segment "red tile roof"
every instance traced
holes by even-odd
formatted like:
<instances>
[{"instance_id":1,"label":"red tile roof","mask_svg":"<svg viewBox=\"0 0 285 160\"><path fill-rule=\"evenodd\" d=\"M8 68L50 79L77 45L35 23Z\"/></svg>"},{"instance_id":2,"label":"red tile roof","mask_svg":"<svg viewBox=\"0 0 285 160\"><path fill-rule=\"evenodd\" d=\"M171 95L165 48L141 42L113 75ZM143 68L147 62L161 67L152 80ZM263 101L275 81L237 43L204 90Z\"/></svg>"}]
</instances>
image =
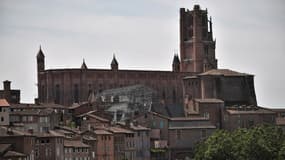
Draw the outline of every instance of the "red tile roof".
<instances>
[{"instance_id":1,"label":"red tile roof","mask_svg":"<svg viewBox=\"0 0 285 160\"><path fill-rule=\"evenodd\" d=\"M0 106L3 107L9 107L10 106L8 102L7 103L6 99L0 99Z\"/></svg>"}]
</instances>

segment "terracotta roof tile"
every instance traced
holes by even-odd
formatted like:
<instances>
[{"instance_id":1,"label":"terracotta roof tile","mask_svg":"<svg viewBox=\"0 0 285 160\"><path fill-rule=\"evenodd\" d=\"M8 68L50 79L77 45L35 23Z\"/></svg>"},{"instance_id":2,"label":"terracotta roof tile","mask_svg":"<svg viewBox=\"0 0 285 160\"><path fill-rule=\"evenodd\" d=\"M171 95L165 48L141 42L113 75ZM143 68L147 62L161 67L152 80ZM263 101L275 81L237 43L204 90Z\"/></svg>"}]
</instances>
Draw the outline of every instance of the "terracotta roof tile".
<instances>
[{"instance_id":1,"label":"terracotta roof tile","mask_svg":"<svg viewBox=\"0 0 285 160\"><path fill-rule=\"evenodd\" d=\"M0 99L0 106L3 107L9 107L10 106L8 102L7 103L6 99Z\"/></svg>"}]
</instances>

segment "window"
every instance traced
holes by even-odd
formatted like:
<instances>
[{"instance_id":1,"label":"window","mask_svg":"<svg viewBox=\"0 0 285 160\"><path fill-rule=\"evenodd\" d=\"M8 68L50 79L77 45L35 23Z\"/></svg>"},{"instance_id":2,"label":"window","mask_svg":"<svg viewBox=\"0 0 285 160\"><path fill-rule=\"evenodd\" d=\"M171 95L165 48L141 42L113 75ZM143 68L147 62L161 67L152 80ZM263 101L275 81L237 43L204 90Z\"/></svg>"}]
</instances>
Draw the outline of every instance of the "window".
<instances>
[{"instance_id":1,"label":"window","mask_svg":"<svg viewBox=\"0 0 285 160\"><path fill-rule=\"evenodd\" d=\"M205 118L209 118L209 113L208 112L204 112L204 116Z\"/></svg>"},{"instance_id":2,"label":"window","mask_svg":"<svg viewBox=\"0 0 285 160\"><path fill-rule=\"evenodd\" d=\"M160 122L160 128L162 129L164 127L164 123L162 119Z\"/></svg>"},{"instance_id":3,"label":"window","mask_svg":"<svg viewBox=\"0 0 285 160\"><path fill-rule=\"evenodd\" d=\"M28 121L31 122L33 121L33 116L28 116Z\"/></svg>"},{"instance_id":4,"label":"window","mask_svg":"<svg viewBox=\"0 0 285 160\"><path fill-rule=\"evenodd\" d=\"M23 116L22 119L23 122L26 122L27 121L27 117L25 116Z\"/></svg>"},{"instance_id":5,"label":"window","mask_svg":"<svg viewBox=\"0 0 285 160\"><path fill-rule=\"evenodd\" d=\"M5 121L4 120L4 117L1 117L1 122Z\"/></svg>"}]
</instances>

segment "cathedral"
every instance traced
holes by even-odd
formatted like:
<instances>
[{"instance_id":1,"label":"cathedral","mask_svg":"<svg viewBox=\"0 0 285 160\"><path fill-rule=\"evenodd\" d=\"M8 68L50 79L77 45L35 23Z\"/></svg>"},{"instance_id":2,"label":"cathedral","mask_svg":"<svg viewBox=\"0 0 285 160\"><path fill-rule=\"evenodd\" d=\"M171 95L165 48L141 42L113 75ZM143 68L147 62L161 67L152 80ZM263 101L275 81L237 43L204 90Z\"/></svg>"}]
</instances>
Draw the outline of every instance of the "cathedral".
<instances>
[{"instance_id":1,"label":"cathedral","mask_svg":"<svg viewBox=\"0 0 285 160\"><path fill-rule=\"evenodd\" d=\"M171 71L135 70L121 70L115 56L113 58L108 69L97 69L89 68L83 60L81 68L67 69L45 69L45 55L41 48L38 52L37 57L38 99L39 103L54 103L69 106L75 103L87 101L90 94L97 94L107 89L118 88L133 85L144 85L156 91L158 98L168 104L179 104L191 108L193 104L194 99L220 99L224 102L225 106L242 105L256 105L256 100L254 86L254 76L249 74L241 73L227 69L218 69L217 60L215 54L216 41L213 38L212 20L208 16L207 10L201 9L199 5L194 5L193 9L189 10L184 8L180 8L180 55L176 54L174 56Z\"/></svg>"}]
</instances>

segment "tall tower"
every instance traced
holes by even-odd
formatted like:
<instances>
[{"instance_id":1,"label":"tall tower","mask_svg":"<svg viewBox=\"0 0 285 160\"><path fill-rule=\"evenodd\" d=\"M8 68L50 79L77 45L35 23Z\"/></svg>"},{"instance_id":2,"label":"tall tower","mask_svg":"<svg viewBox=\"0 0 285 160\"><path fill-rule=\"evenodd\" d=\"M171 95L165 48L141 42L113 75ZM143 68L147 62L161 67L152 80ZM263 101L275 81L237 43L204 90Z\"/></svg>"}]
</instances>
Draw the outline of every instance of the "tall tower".
<instances>
[{"instance_id":1,"label":"tall tower","mask_svg":"<svg viewBox=\"0 0 285 160\"><path fill-rule=\"evenodd\" d=\"M201 10L199 5L194 5L194 9L192 11L186 10L183 8L180 9L180 44L181 72L194 72L199 73L204 72L208 70L217 68L217 61L215 57L215 46L216 42L213 39L212 26L211 17L208 21L207 10Z\"/></svg>"},{"instance_id":2,"label":"tall tower","mask_svg":"<svg viewBox=\"0 0 285 160\"><path fill-rule=\"evenodd\" d=\"M41 72L45 70L45 57L43 52L42 51L41 46L37 54L37 77L38 85L37 83L38 87L38 100L39 102L43 102L44 100L43 94L44 90L44 88L41 83L41 77L42 77L40 73Z\"/></svg>"}]
</instances>

